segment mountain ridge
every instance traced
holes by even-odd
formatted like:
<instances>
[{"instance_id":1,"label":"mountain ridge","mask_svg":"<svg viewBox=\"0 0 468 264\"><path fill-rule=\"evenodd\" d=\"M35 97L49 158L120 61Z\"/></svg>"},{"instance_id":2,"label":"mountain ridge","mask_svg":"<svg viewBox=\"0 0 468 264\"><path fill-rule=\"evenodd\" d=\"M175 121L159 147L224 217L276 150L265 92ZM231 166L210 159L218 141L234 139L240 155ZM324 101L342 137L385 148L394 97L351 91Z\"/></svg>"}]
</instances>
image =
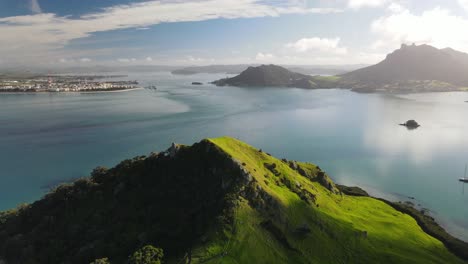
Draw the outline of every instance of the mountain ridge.
<instances>
[{"instance_id":1,"label":"mountain ridge","mask_svg":"<svg viewBox=\"0 0 468 264\"><path fill-rule=\"evenodd\" d=\"M400 48L387 55L385 59L377 64L340 75L342 83L349 86L353 89L359 91L373 90L394 91L453 91L468 86L468 54L448 48L440 49L425 44L419 45L407 45L403 44Z\"/></svg>"},{"instance_id":2,"label":"mountain ridge","mask_svg":"<svg viewBox=\"0 0 468 264\"><path fill-rule=\"evenodd\" d=\"M165 263L189 262L194 263L311 263L374 263L382 261L421 263L465 263L447 250L443 243L423 231L414 218L381 201L368 197L361 192L351 189L344 192L315 164L277 159L265 152L233 138L224 137L204 140L191 146L174 144L166 151L123 161L112 169L96 168L90 178L81 179L71 184L60 186L37 202L9 212L0 213L0 259L7 263L88 263L95 259L108 257L111 263L126 263L125 259L135 250L148 243L164 249ZM356 196L346 194L346 192L361 194Z\"/></svg>"},{"instance_id":3,"label":"mountain ridge","mask_svg":"<svg viewBox=\"0 0 468 264\"><path fill-rule=\"evenodd\" d=\"M379 63L336 76L313 76L297 73L276 65L263 65L256 67L250 67L235 77L218 80L213 83L219 86L264 87L291 87L311 89L322 89L335 88L350 89L357 92L373 92L396 93L462 91L468 89L468 54L450 48L440 49L427 45L407 45L403 44L400 48L387 55L385 59Z\"/></svg>"}]
</instances>

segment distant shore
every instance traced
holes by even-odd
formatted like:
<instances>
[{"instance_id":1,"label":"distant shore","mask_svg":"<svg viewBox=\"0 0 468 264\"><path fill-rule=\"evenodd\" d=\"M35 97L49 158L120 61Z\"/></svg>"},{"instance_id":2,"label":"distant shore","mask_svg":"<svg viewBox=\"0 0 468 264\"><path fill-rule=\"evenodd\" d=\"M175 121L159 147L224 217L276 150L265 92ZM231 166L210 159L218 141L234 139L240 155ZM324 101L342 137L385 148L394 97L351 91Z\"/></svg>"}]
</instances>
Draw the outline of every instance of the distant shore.
<instances>
[{"instance_id":1,"label":"distant shore","mask_svg":"<svg viewBox=\"0 0 468 264\"><path fill-rule=\"evenodd\" d=\"M13 92L7 91L9 92L4 92L0 91L0 95L5 94L84 94L103 93L111 93L128 92L136 90L141 90L145 88L141 87L135 87L137 88L122 89L116 90L112 90L104 91L106 90L92 91L62 91L58 92L50 91L43 91L27 92L29 91L21 92Z\"/></svg>"}]
</instances>

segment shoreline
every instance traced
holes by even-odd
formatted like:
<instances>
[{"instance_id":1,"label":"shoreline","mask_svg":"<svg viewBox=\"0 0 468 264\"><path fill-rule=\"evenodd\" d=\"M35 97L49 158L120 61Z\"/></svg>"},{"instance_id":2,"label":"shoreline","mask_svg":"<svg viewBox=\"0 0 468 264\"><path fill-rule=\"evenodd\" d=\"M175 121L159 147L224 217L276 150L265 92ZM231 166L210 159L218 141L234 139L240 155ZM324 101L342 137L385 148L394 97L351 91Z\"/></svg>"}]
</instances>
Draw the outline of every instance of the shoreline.
<instances>
[{"instance_id":1,"label":"shoreline","mask_svg":"<svg viewBox=\"0 0 468 264\"><path fill-rule=\"evenodd\" d=\"M128 92L136 90L142 90L145 88L141 87L137 87L137 88L124 89L120 90L99 91L73 91L53 92L48 91L28 92L0 92L0 96L3 94L26 94L30 95L35 94L84 94L103 93L113 93L124 92Z\"/></svg>"},{"instance_id":2,"label":"shoreline","mask_svg":"<svg viewBox=\"0 0 468 264\"><path fill-rule=\"evenodd\" d=\"M448 232L446 227L441 224L432 216L419 210L415 207L402 201L391 201L387 199L377 197L370 195L362 188L354 186L337 185L338 189L346 195L355 196L366 197L378 200L390 206L394 209L400 212L408 215L413 218L421 229L427 234L442 242L448 250L461 259L467 261L468 259L468 241L465 241L454 236Z\"/></svg>"}]
</instances>

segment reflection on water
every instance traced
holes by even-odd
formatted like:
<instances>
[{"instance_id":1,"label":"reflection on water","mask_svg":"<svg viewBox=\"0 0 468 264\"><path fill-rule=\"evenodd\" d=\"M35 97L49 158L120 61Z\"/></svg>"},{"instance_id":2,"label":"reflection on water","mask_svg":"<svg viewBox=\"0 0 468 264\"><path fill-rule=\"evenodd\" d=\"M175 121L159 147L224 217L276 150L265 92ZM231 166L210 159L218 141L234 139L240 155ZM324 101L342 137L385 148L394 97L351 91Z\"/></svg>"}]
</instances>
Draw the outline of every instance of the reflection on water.
<instances>
[{"instance_id":1,"label":"reflection on water","mask_svg":"<svg viewBox=\"0 0 468 264\"><path fill-rule=\"evenodd\" d=\"M143 86L156 85L158 90L143 90L126 93L102 94L0 95L0 209L10 208L22 202L29 202L39 198L46 190L40 187L86 175L97 165L111 166L126 158L164 149L172 142L190 144L203 138L227 135L234 136L280 157L318 163L340 184L359 185L376 195L400 200L410 200L422 207L430 208L435 216L456 235L468 240L468 193L462 194L462 186L458 180L468 159L468 126L466 119L468 114L467 93L426 94L397 96L393 95L358 94L343 90L313 90L268 88L262 89L249 89L229 87L216 87L205 83L226 76L214 75L173 76L165 72L128 77L141 80ZM422 127L410 131L399 124L414 118ZM192 81L204 82L202 86L191 86Z\"/></svg>"},{"instance_id":2,"label":"reflection on water","mask_svg":"<svg viewBox=\"0 0 468 264\"><path fill-rule=\"evenodd\" d=\"M434 154L444 152L451 152L455 148L466 148L468 144L466 116L468 108L458 96L453 96L461 93L452 93L448 94L429 94L394 97L386 96L369 102L368 120L365 131L365 143L367 147L374 148L380 152L389 156L396 155L403 155L413 162L417 163L431 160ZM407 119L416 119L422 126L416 130L409 131L395 125ZM424 100L418 100L420 96Z\"/></svg>"}]
</instances>

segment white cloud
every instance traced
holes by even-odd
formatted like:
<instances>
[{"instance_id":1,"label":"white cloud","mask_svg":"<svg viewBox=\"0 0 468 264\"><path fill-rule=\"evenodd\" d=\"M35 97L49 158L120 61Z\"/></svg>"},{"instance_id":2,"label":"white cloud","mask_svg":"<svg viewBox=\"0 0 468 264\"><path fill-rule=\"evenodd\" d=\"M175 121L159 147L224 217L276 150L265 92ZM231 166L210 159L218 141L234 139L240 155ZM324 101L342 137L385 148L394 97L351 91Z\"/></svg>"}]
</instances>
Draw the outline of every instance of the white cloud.
<instances>
[{"instance_id":1,"label":"white cloud","mask_svg":"<svg viewBox=\"0 0 468 264\"><path fill-rule=\"evenodd\" d=\"M391 12L396 13L401 12L405 9L404 8L401 4L395 3L391 3L388 7L387 9Z\"/></svg>"},{"instance_id":2,"label":"white cloud","mask_svg":"<svg viewBox=\"0 0 468 264\"><path fill-rule=\"evenodd\" d=\"M60 58L59 61L61 63L75 63L75 60L73 59Z\"/></svg>"},{"instance_id":3,"label":"white cloud","mask_svg":"<svg viewBox=\"0 0 468 264\"><path fill-rule=\"evenodd\" d=\"M137 61L136 58L118 58L117 61L121 63L126 63L135 62Z\"/></svg>"},{"instance_id":4,"label":"white cloud","mask_svg":"<svg viewBox=\"0 0 468 264\"><path fill-rule=\"evenodd\" d=\"M372 32L377 35L378 39L373 45L373 48L385 50L389 51L397 47L402 43L428 44L440 48L451 47L458 50L468 52L468 35L465 33L468 27L468 18L457 16L453 14L448 10L437 7L423 12L419 15L413 13L407 9L403 9L380 18L374 21L371 26Z\"/></svg>"},{"instance_id":5,"label":"white cloud","mask_svg":"<svg viewBox=\"0 0 468 264\"><path fill-rule=\"evenodd\" d=\"M32 12L37 14L38 13L42 13L42 10L38 1L39 0L30 0L29 7L31 11Z\"/></svg>"},{"instance_id":6,"label":"white cloud","mask_svg":"<svg viewBox=\"0 0 468 264\"><path fill-rule=\"evenodd\" d=\"M79 61L85 63L93 61L89 58L81 58Z\"/></svg>"},{"instance_id":7,"label":"white cloud","mask_svg":"<svg viewBox=\"0 0 468 264\"><path fill-rule=\"evenodd\" d=\"M258 53L254 58L249 60L245 59L239 63L244 63L248 62L253 63L270 63L286 65L333 65L356 64L373 64L378 62L384 59L386 54L381 53L355 52L341 55L335 54L315 54L305 53L298 55L297 53L292 55L288 53L283 53L279 52L278 54L264 53Z\"/></svg>"},{"instance_id":8,"label":"white cloud","mask_svg":"<svg viewBox=\"0 0 468 264\"><path fill-rule=\"evenodd\" d=\"M355 9L358 9L366 7L380 7L385 5L390 1L388 0L349 0L348 3L348 7Z\"/></svg>"},{"instance_id":9,"label":"white cloud","mask_svg":"<svg viewBox=\"0 0 468 264\"><path fill-rule=\"evenodd\" d=\"M458 0L459 5L467 11L468 11L468 0Z\"/></svg>"},{"instance_id":10,"label":"white cloud","mask_svg":"<svg viewBox=\"0 0 468 264\"><path fill-rule=\"evenodd\" d=\"M258 52L255 58L255 60L260 61L271 61L276 58L275 57L273 54L269 53L263 53L259 52L259 54Z\"/></svg>"},{"instance_id":11,"label":"white cloud","mask_svg":"<svg viewBox=\"0 0 468 264\"><path fill-rule=\"evenodd\" d=\"M196 65L209 64L214 62L216 61L212 58L205 58L201 57L187 56L185 59L179 60L180 63L187 64L187 63L192 65Z\"/></svg>"},{"instance_id":12,"label":"white cloud","mask_svg":"<svg viewBox=\"0 0 468 264\"><path fill-rule=\"evenodd\" d=\"M333 38L333 39L313 37L314 38L304 38L300 39L295 42L293 42L286 44L286 47L294 50L298 52L304 52L315 51L328 53L339 54L347 54L347 48L339 46L340 38Z\"/></svg>"},{"instance_id":13,"label":"white cloud","mask_svg":"<svg viewBox=\"0 0 468 264\"><path fill-rule=\"evenodd\" d=\"M51 56L53 52L64 47L72 40L88 37L97 32L131 28L145 28L149 26L164 23L199 21L222 18L226 19L264 17L274 17L286 14L306 14L315 13L324 14L341 11L333 8L307 8L302 5L291 2L279 6L277 0L193 0L191 1L148 1L110 7L97 13L87 14L77 18L58 16L52 13L0 18L0 34L2 38L0 45L0 54L9 54L11 59L19 57L39 60ZM36 11L41 11L37 1L31 1Z\"/></svg>"},{"instance_id":14,"label":"white cloud","mask_svg":"<svg viewBox=\"0 0 468 264\"><path fill-rule=\"evenodd\" d=\"M382 61L385 57L386 53L377 52L373 50L363 50L350 52L347 47L340 45L340 37L330 38L309 37L311 38L303 38L296 41L285 44L282 49L278 49L274 52L258 52L255 57L249 59L250 63L266 62L270 63L288 65L332 65L355 64L373 64Z\"/></svg>"},{"instance_id":15,"label":"white cloud","mask_svg":"<svg viewBox=\"0 0 468 264\"><path fill-rule=\"evenodd\" d=\"M153 61L152 57L147 57L145 60L149 62L152 62Z\"/></svg>"}]
</instances>

